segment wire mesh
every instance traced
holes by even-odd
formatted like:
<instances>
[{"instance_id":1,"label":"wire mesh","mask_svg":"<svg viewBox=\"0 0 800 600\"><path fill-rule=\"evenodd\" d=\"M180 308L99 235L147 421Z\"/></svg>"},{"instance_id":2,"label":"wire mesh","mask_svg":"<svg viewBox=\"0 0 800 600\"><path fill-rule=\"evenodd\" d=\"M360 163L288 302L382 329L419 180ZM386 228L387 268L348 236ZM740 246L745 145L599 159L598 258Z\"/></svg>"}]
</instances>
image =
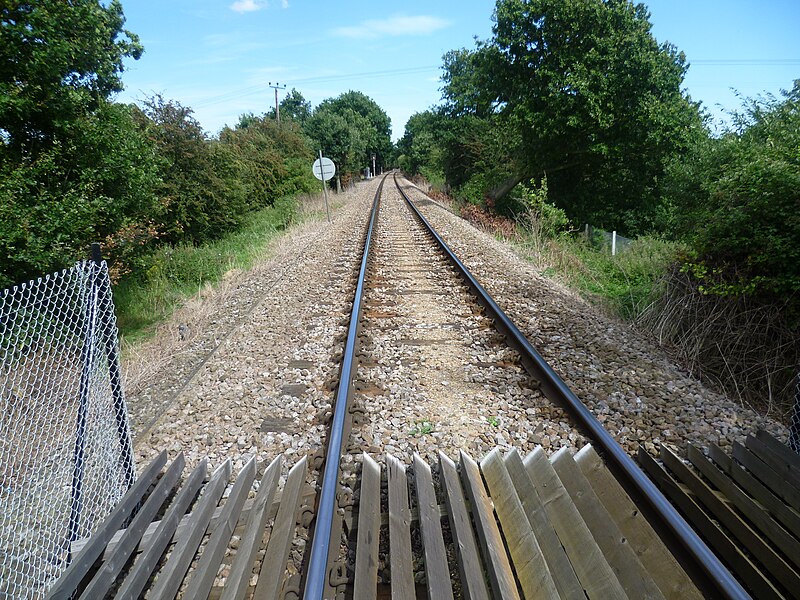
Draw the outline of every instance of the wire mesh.
<instances>
[{"instance_id":1,"label":"wire mesh","mask_svg":"<svg viewBox=\"0 0 800 600\"><path fill-rule=\"evenodd\" d=\"M614 232L603 230L587 224L585 227L585 237L594 247L604 249L611 253L613 247L613 251L618 254L627 249L633 243L633 239L622 236L618 234L614 235Z\"/></svg>"},{"instance_id":2,"label":"wire mesh","mask_svg":"<svg viewBox=\"0 0 800 600\"><path fill-rule=\"evenodd\" d=\"M131 440L119 374L116 321L106 263L86 261L66 270L0 292L0 597L40 598L68 564L70 541L88 536L125 493L135 476L131 453Z\"/></svg>"},{"instance_id":3,"label":"wire mesh","mask_svg":"<svg viewBox=\"0 0 800 600\"><path fill-rule=\"evenodd\" d=\"M789 445L792 450L800 455L800 368L798 368L798 372L795 381L795 400L792 413L790 419L790 426Z\"/></svg>"}]
</instances>

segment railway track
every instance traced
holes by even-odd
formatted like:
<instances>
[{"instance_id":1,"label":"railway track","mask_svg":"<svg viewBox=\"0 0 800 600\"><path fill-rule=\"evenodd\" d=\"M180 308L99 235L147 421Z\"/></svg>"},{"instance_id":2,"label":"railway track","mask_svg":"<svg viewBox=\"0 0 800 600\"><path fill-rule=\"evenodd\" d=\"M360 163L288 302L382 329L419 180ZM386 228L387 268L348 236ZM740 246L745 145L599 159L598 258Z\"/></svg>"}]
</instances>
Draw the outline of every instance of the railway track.
<instances>
[{"instance_id":1,"label":"railway track","mask_svg":"<svg viewBox=\"0 0 800 600\"><path fill-rule=\"evenodd\" d=\"M117 571L104 577L109 590L143 589L124 582L121 588L110 586L126 561L112 558L119 549L153 555L139 561L138 587L157 566L171 575L154 578L160 594L167 586L187 597L204 596L219 584L218 573L223 572L222 598L306 598L443 597L483 598L546 597L700 597L691 579L705 592L730 598L748 598L747 593L620 446L561 380L426 222L394 175L383 178L375 195L341 357L324 458L316 480L304 459L293 466L279 493L280 457L263 472L256 497L245 498L257 472L253 460L241 470L226 502L215 509L231 469L229 461L215 470L190 515L168 515L138 526L144 543L125 542L119 516L82 547L52 597L71 592L100 555ZM539 446L541 427L560 432L562 449L548 459ZM198 494L208 465L202 463L188 479L187 499ZM121 503L129 511L140 504L148 479L140 477L139 488ZM287 578L286 567L293 546L302 549L298 574ZM159 481L175 481L183 466L179 457ZM166 458L162 455L150 469L152 483ZM537 487L561 491L552 497L532 490ZM297 519L302 523L300 544L294 532ZM318 488L313 507L305 505L314 489ZM190 543L191 529L206 533ZM266 523L272 523L267 541L262 544ZM169 559L157 558L172 543ZM479 466L469 455L485 456ZM237 541L233 551L228 547L231 534ZM527 503L537 496L539 510Z\"/></svg>"},{"instance_id":2,"label":"railway track","mask_svg":"<svg viewBox=\"0 0 800 600\"><path fill-rule=\"evenodd\" d=\"M357 373L356 358L360 339L384 349L388 340L368 337L364 332L365 324L380 318L396 318L403 314L415 313L425 318L414 327L437 331L438 338L411 340L401 337L405 328L396 324L387 328L401 344L428 346L439 350L413 353L420 366L425 363L468 364L469 360L459 355L463 345L463 338L448 335L453 326L447 318L469 309L470 315L462 314L474 331L488 330L487 319L519 355L519 360L536 383L528 394L538 396L538 388L546 398L570 414L576 426L566 437L571 441L581 441L584 433L599 447L611 469L628 492L670 540L670 545L681 553L687 564L695 564L707 583L729 597L748 597L740 585L620 446L550 367L433 229L404 192L393 174L393 182L409 212L393 203L383 214L381 197L386 178L382 181L376 195L369 227L365 237L365 249L357 284L339 384L316 522L307 570L304 599L327 598L333 591L330 582L331 562L341 555L341 548L337 548L342 519L334 519L337 493L342 485L352 490L355 475L341 470L340 457L347 448L346 437L351 433L353 412L367 412L353 400L358 388L354 380ZM447 279L432 286L430 280L441 276L431 269L432 264L442 265L443 260L460 277L486 313L470 320L477 312L459 297L458 285ZM381 222L386 222L391 246L385 266L374 266L370 277L370 253L381 244L376 241ZM476 394L468 388L447 397L459 396L468 402L454 409L461 416L475 406ZM405 275L416 274L416 283L401 284L402 278L385 276L386 267ZM454 378L445 369L444 378L427 378L431 370L426 370L426 386L436 387ZM371 279L376 291L364 319L362 313L367 295L365 291ZM415 242L421 237L430 236L441 256ZM406 389L410 410L417 406L418 397ZM441 410L441 403L434 399L427 411ZM397 286L387 299L383 285ZM440 301L444 298L451 300L450 306Z\"/></svg>"}]
</instances>

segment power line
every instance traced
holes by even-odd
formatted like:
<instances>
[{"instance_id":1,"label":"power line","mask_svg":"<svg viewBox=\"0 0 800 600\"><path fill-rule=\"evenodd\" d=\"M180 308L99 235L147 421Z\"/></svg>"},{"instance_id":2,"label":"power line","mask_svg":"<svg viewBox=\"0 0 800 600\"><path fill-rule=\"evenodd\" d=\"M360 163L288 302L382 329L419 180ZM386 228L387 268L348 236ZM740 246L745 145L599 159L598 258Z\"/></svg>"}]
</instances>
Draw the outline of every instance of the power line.
<instances>
[{"instance_id":1,"label":"power line","mask_svg":"<svg viewBox=\"0 0 800 600\"><path fill-rule=\"evenodd\" d=\"M728 66L789 66L800 65L800 59L703 59L693 60L689 59L688 62L693 65Z\"/></svg>"},{"instance_id":2,"label":"power line","mask_svg":"<svg viewBox=\"0 0 800 600\"><path fill-rule=\"evenodd\" d=\"M354 80L373 79L390 76L407 75L441 69L441 65L422 66L367 72L317 76L297 79L293 80L292 84L327 83L346 80ZM704 59L688 60L690 66L792 66L800 65L800 59L791 58L783 59ZM194 108L201 108L223 103L232 100L266 92L271 86L263 84L255 85L241 88L213 96L195 103Z\"/></svg>"},{"instance_id":3,"label":"power line","mask_svg":"<svg viewBox=\"0 0 800 600\"><path fill-rule=\"evenodd\" d=\"M433 65L378 71L333 75L326 75L293 80L293 84L318 83L325 83L346 80L357 80L418 73L440 68L440 65ZM270 85L260 84L223 93L195 103L194 108L201 108L260 93L266 92Z\"/></svg>"},{"instance_id":4,"label":"power line","mask_svg":"<svg viewBox=\"0 0 800 600\"><path fill-rule=\"evenodd\" d=\"M276 120L280 123L280 115L278 97L278 90L286 90L286 84L281 84L277 81L274 85L270 81L267 86L275 90L275 102Z\"/></svg>"}]
</instances>

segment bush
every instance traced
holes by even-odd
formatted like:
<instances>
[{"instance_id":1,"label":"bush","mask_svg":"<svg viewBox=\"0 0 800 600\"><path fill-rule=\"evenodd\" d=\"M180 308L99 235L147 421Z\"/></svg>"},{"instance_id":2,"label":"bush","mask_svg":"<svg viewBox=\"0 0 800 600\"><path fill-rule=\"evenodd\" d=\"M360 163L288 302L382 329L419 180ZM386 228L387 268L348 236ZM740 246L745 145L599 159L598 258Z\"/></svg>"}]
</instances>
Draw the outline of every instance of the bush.
<instances>
[{"instance_id":1,"label":"bush","mask_svg":"<svg viewBox=\"0 0 800 600\"><path fill-rule=\"evenodd\" d=\"M260 209L271 205L278 198L311 192L317 189L317 182L310 169L314 156L300 130L299 125L292 122L279 123L263 117L249 117L245 126L240 126L235 129L226 128L221 132L219 144L229 154L231 163L236 165L236 178L244 188L244 193L250 210Z\"/></svg>"},{"instance_id":2,"label":"bush","mask_svg":"<svg viewBox=\"0 0 800 600\"><path fill-rule=\"evenodd\" d=\"M634 320L649 306L659 291L658 286L664 274L674 261L680 245L651 237L641 237L636 239L623 251L613 257L609 252L592 248L579 241L572 241L573 250L582 263L583 267L566 276L583 291L601 298L617 314L627 320Z\"/></svg>"},{"instance_id":3,"label":"bush","mask_svg":"<svg viewBox=\"0 0 800 600\"><path fill-rule=\"evenodd\" d=\"M546 239L554 239L569 230L570 222L565 211L548 201L548 193L547 178L544 177L539 187L528 187L523 184L518 184L517 188L520 198L519 203L525 207L527 224L532 235Z\"/></svg>"},{"instance_id":4,"label":"bush","mask_svg":"<svg viewBox=\"0 0 800 600\"><path fill-rule=\"evenodd\" d=\"M800 93L800 79L791 93L787 92L782 102L772 98L748 101L744 111L736 116L739 127L717 139L706 140L696 145L685 159L672 165L668 187L675 210L674 232L690 244L691 250L684 258L684 269L699 283L699 293L733 297L742 296L757 298L769 304L800 292L800 199ZM800 317L795 306L792 319Z\"/></svg>"},{"instance_id":5,"label":"bush","mask_svg":"<svg viewBox=\"0 0 800 600\"><path fill-rule=\"evenodd\" d=\"M192 110L174 101L155 96L145 102L144 110L140 115L141 127L158 149L160 181L157 191L163 208L158 216L157 227L162 241L172 243L184 241L194 243L212 240L238 227L249 208L246 190L239 180L236 156L225 147L207 138L200 125L192 116Z\"/></svg>"},{"instance_id":6,"label":"bush","mask_svg":"<svg viewBox=\"0 0 800 600\"><path fill-rule=\"evenodd\" d=\"M638 319L638 323L654 333L661 342L670 346L693 374L715 382L731 396L766 414L771 414L788 424L794 401L794 379L800 360L800 347L797 328L787 324L785 317L791 297L770 304L746 295L732 296L703 293L697 280L676 265L663 277L657 298Z\"/></svg>"},{"instance_id":7,"label":"bush","mask_svg":"<svg viewBox=\"0 0 800 600\"><path fill-rule=\"evenodd\" d=\"M674 346L692 370L719 383L729 394L764 410L778 408L781 417L786 415L792 402L792 380L800 360L800 209L800 79L791 92L785 92L781 100L771 97L747 100L742 111L734 115L736 127L718 138L700 140L685 157L671 165L666 183L672 231L689 246L663 283L663 294L642 320L664 341Z\"/></svg>"},{"instance_id":8,"label":"bush","mask_svg":"<svg viewBox=\"0 0 800 600\"><path fill-rule=\"evenodd\" d=\"M235 268L246 269L260 256L264 248L280 229L285 228L295 218L296 202L288 197L277 200L274 206L247 214L244 227L205 244L197 245L184 242L173 245L164 245L153 254L146 269L130 275L118 284L114 291L120 331L129 339L139 335L151 325L165 318L188 297L194 295L207 284L212 284L222 278L225 273Z\"/></svg>"},{"instance_id":9,"label":"bush","mask_svg":"<svg viewBox=\"0 0 800 600\"><path fill-rule=\"evenodd\" d=\"M74 121L60 131L53 143L33 156L18 160L4 154L0 145L0 252L5 258L0 275L0 288L66 267L87 256L89 244L98 240L117 239L120 243L111 247L111 258L133 260L148 251L155 234L148 224L161 213L161 208L154 191L158 181L157 165L154 147L139 131L133 119L131 106L102 103L94 112ZM135 243L127 244L122 241L135 230Z\"/></svg>"},{"instance_id":10,"label":"bush","mask_svg":"<svg viewBox=\"0 0 800 600\"><path fill-rule=\"evenodd\" d=\"M658 284L684 246L652 236L643 236L636 239L623 251L614 256L605 248L595 247L584 239L570 234L565 228L568 222L560 209L542 201L542 189L533 191L529 190L523 192L537 208L533 209L534 215L541 214L550 216L529 218L528 223L533 225L523 229L522 244L533 253L532 260L543 269L543 274L554 274L569 285L624 319L633 320L650 305L659 292Z\"/></svg>"}]
</instances>

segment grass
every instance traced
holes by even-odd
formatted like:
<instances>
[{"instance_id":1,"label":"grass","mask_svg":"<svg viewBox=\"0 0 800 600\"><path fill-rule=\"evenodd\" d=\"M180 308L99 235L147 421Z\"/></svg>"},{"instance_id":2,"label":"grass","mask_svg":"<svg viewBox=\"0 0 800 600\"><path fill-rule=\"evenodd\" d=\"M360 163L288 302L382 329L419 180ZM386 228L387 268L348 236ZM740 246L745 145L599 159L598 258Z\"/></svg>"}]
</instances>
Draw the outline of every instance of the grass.
<instances>
[{"instance_id":1,"label":"grass","mask_svg":"<svg viewBox=\"0 0 800 600\"><path fill-rule=\"evenodd\" d=\"M186 244L160 247L152 256L151 265L145 272L125 279L114 287L114 296L120 333L130 342L147 337L153 325L166 319L189 298L195 295L207 285L216 283L233 269L248 269L262 256L268 243L294 219L294 200L282 199L273 206L249 214L243 228L212 242L197 246Z\"/></svg>"},{"instance_id":2,"label":"grass","mask_svg":"<svg viewBox=\"0 0 800 600\"><path fill-rule=\"evenodd\" d=\"M408 433L413 436L424 435L429 434L433 432L435 428L433 422L425 420L416 422L415 426Z\"/></svg>"},{"instance_id":3,"label":"grass","mask_svg":"<svg viewBox=\"0 0 800 600\"><path fill-rule=\"evenodd\" d=\"M667 271L681 246L677 243L646 236L638 238L614 257L608 249L592 247L582 239L565 236L546 240L532 240L523 233L523 243L527 248L536 250L530 258L541 267L541 275L559 279L594 301L604 305L626 320L634 320L652 301L655 287Z\"/></svg>"}]
</instances>

